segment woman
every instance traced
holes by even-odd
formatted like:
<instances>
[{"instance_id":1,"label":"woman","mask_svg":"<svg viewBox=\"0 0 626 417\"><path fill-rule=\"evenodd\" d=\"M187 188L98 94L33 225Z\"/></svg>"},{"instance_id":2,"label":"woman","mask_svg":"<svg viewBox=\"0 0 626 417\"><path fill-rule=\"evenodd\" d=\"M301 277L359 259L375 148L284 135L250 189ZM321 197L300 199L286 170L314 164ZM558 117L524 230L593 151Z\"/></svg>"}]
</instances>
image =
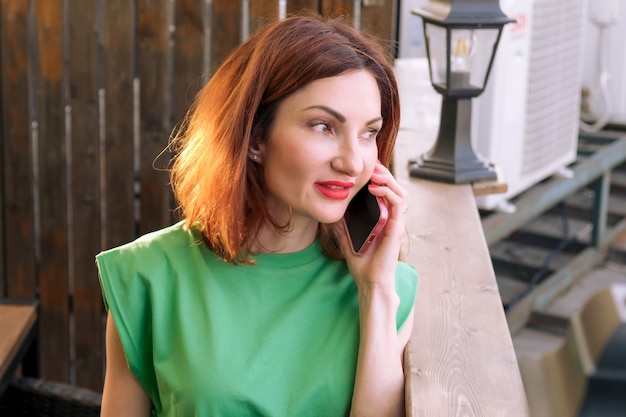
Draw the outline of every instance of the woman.
<instances>
[{"instance_id":1,"label":"woman","mask_svg":"<svg viewBox=\"0 0 626 417\"><path fill-rule=\"evenodd\" d=\"M296 16L268 25L235 50L198 95L182 130L173 142L172 184L184 221L97 256L104 298L109 310L106 341L107 364L102 407L102 416L165 416L395 416L404 414L403 352L411 333L417 277L412 267L398 261L404 228L405 192L387 170L399 124L399 99L392 69L380 47L343 22ZM384 200L389 212L387 224L365 254L354 255L341 221L349 201L363 187Z\"/></svg>"}]
</instances>

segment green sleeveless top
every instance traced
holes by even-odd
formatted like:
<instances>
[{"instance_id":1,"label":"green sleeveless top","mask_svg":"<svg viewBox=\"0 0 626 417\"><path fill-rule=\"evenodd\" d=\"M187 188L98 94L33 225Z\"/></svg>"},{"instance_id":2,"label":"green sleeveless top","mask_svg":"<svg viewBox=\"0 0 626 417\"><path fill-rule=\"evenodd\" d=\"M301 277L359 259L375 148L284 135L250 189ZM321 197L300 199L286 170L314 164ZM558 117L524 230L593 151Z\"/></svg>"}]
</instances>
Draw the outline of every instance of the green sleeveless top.
<instances>
[{"instance_id":1,"label":"green sleeveless top","mask_svg":"<svg viewBox=\"0 0 626 417\"><path fill-rule=\"evenodd\" d=\"M254 257L257 265L237 265L225 262L204 245L196 231L186 231L180 223L147 235L131 243L101 253L96 257L105 302L113 317L124 349L130 370L152 400L157 416L210 416L220 417L271 416L338 416L348 414L352 396L359 339L359 318L357 289L345 262L324 257L318 240L302 251L289 254L261 254ZM396 288L401 300L397 315L397 329L401 328L412 308L418 277L410 265L398 263Z\"/></svg>"}]
</instances>

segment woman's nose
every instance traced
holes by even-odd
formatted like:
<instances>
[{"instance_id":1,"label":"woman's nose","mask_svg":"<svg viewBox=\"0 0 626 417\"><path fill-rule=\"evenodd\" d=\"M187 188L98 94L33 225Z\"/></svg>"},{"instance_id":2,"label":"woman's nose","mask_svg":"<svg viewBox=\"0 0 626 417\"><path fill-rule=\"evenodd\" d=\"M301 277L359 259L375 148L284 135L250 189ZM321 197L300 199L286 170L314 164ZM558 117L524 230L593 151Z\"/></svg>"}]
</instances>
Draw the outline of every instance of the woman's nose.
<instances>
[{"instance_id":1,"label":"woman's nose","mask_svg":"<svg viewBox=\"0 0 626 417\"><path fill-rule=\"evenodd\" d=\"M333 168L344 173L349 176L356 176L363 170L363 156L358 143L358 139L351 139L349 140L343 141L342 145L338 148L337 154L333 160L332 163Z\"/></svg>"}]
</instances>

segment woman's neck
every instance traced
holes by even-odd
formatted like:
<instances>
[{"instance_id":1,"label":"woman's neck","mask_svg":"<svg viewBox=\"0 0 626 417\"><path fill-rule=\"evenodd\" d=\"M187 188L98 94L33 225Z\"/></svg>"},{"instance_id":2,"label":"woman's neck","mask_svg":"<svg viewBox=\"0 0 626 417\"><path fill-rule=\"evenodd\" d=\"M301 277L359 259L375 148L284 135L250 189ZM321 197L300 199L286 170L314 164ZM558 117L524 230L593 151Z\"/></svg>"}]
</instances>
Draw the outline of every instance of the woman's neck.
<instances>
[{"instance_id":1,"label":"woman's neck","mask_svg":"<svg viewBox=\"0 0 626 417\"><path fill-rule=\"evenodd\" d=\"M292 223L286 231L276 229L273 225L267 224L263 226L256 237L255 241L250 244L250 251L260 253L292 253L300 251L310 246L317 237L319 223L310 219L302 224L296 224Z\"/></svg>"}]
</instances>

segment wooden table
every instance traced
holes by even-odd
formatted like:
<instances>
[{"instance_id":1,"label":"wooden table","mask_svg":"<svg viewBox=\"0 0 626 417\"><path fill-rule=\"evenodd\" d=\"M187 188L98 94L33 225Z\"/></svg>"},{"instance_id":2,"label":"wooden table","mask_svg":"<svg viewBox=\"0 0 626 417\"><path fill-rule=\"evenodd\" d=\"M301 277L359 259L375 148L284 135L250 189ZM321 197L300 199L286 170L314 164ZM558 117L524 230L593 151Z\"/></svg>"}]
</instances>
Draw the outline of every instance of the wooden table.
<instances>
[{"instance_id":1,"label":"wooden table","mask_svg":"<svg viewBox=\"0 0 626 417\"><path fill-rule=\"evenodd\" d=\"M7 386L16 366L24 356L35 335L37 318L37 309L36 305L30 304L19 304L0 301L0 395L2 395Z\"/></svg>"}]
</instances>

